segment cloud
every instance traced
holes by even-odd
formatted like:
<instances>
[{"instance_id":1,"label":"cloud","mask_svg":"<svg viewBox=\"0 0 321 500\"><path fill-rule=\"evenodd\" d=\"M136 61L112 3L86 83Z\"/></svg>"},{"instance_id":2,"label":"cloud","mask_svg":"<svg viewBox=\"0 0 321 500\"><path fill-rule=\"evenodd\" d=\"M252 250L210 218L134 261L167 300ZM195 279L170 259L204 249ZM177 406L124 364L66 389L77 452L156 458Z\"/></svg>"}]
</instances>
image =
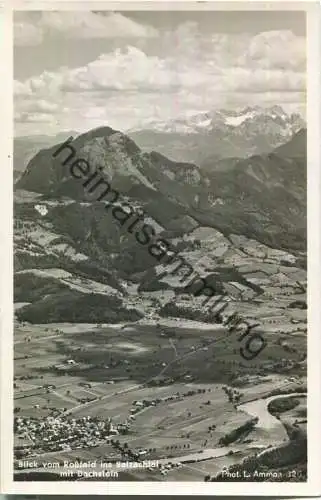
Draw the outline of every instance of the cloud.
<instances>
[{"instance_id":1,"label":"cloud","mask_svg":"<svg viewBox=\"0 0 321 500\"><path fill-rule=\"evenodd\" d=\"M283 90L294 91L305 90L305 72L294 71L292 63L287 69L280 70L277 62L274 67L270 58L270 69L265 67L251 59L251 67L239 65L240 59L221 62L221 67L218 63L210 64L208 60L182 59L171 56L163 58L155 56L149 56L141 50L129 45L126 50L117 49L113 52L101 55L95 60L83 66L71 69L63 67L57 72L44 71L41 75L29 79L24 82L15 82L15 91L17 96L28 96L35 95L39 97L53 93L66 92L70 93L79 92L98 92L102 91L119 92L133 91L142 92L176 92L184 89L199 92L203 89L209 91L231 91L258 92Z\"/></svg>"},{"instance_id":2,"label":"cloud","mask_svg":"<svg viewBox=\"0 0 321 500\"><path fill-rule=\"evenodd\" d=\"M54 120L53 119L52 115L44 113L40 113L20 112L22 113L17 113L15 116L15 120L16 122L27 123L25 122L34 123L50 123Z\"/></svg>"},{"instance_id":3,"label":"cloud","mask_svg":"<svg viewBox=\"0 0 321 500\"><path fill-rule=\"evenodd\" d=\"M156 56L148 56L142 51L129 45L126 50L122 51L118 49L112 53L102 55L96 60L83 67L78 68L64 73L61 89L65 91L72 92L86 90L94 90L128 91L132 90L143 91L166 91L170 92L184 85L191 86L200 84L204 79L203 75L190 67L179 66L179 60L174 64L168 59L162 59Z\"/></svg>"},{"instance_id":4,"label":"cloud","mask_svg":"<svg viewBox=\"0 0 321 500\"><path fill-rule=\"evenodd\" d=\"M119 13L110 13L104 15L88 11L44 11L39 14L37 21L28 14L17 16L14 23L14 31L15 45L20 46L41 44L49 36L70 39L76 39L135 38L148 38L155 37L159 34L156 29L150 26L138 23Z\"/></svg>"},{"instance_id":5,"label":"cloud","mask_svg":"<svg viewBox=\"0 0 321 500\"><path fill-rule=\"evenodd\" d=\"M275 31L263 32L253 37L245 53L240 57L239 62L242 65L248 65L248 67L257 66L267 69L271 68L280 70L285 69L291 69L300 72L305 71L306 55L306 45L305 38L295 35L290 31L286 30L284 31Z\"/></svg>"},{"instance_id":6,"label":"cloud","mask_svg":"<svg viewBox=\"0 0 321 500\"><path fill-rule=\"evenodd\" d=\"M16 80L14 82L14 94L17 99L22 99L28 97L33 97L37 96L39 100L39 98L46 97L51 94L54 98L56 93L61 86L63 80L64 70L62 67L61 70L57 72L49 72L45 71L39 75L28 79L23 82Z\"/></svg>"},{"instance_id":7,"label":"cloud","mask_svg":"<svg viewBox=\"0 0 321 500\"><path fill-rule=\"evenodd\" d=\"M305 90L305 73L299 73L291 70L287 71L276 69L270 70L258 68L253 70L240 67L236 67L230 70L226 70L224 78L225 80L226 88L232 91L248 93L280 92L284 91L291 92L301 92Z\"/></svg>"},{"instance_id":8,"label":"cloud","mask_svg":"<svg viewBox=\"0 0 321 500\"><path fill-rule=\"evenodd\" d=\"M147 91L153 92L160 91L172 91L183 86L194 86L203 83L206 77L190 66L184 66L178 67L179 61L174 64L168 59L161 59L155 56L148 57L144 52L129 45L125 51L117 49L113 52L99 56L96 60L91 62L84 66L71 69L62 67L56 72L45 71L38 76L30 78L23 82L15 81L15 93L17 97L40 96L62 92L111 91L123 92L136 90L140 92Z\"/></svg>"},{"instance_id":9,"label":"cloud","mask_svg":"<svg viewBox=\"0 0 321 500\"><path fill-rule=\"evenodd\" d=\"M27 99L27 100L22 101L20 106L22 110L27 112L34 113L32 112L39 113L43 113L47 114L47 113L51 114L60 111L60 108L57 102L53 102L43 99L36 100L34 99Z\"/></svg>"},{"instance_id":10,"label":"cloud","mask_svg":"<svg viewBox=\"0 0 321 500\"><path fill-rule=\"evenodd\" d=\"M190 114L232 105L245 106L249 104L278 104L289 103L292 107L303 108L305 91L305 39L287 31L275 31L260 33L254 36L246 33L238 34L202 34L195 23L186 23L174 31L163 33L154 45L149 41L137 47L135 42L103 54L86 64L74 68L61 67L54 71L44 71L38 75L15 83L15 102L18 112L29 113L33 122L45 118L43 114L52 114L52 126L58 123L64 128L87 129L105 124L123 130L146 126L155 120L166 121ZM53 29L66 29L67 24L60 26L57 17Z\"/></svg>"}]
</instances>

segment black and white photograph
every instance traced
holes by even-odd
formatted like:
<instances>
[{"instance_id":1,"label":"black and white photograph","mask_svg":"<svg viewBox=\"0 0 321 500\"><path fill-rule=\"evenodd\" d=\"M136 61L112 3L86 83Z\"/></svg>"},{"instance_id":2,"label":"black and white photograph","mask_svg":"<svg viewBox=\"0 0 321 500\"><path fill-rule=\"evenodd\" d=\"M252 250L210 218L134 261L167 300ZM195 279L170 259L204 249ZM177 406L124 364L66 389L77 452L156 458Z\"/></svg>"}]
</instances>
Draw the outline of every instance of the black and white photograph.
<instances>
[{"instance_id":1,"label":"black and white photograph","mask_svg":"<svg viewBox=\"0 0 321 500\"><path fill-rule=\"evenodd\" d=\"M14 331L13 336L12 481L16 484L46 484L53 495L56 485L73 483L79 492L86 482L99 482L115 488L122 482L149 482L154 489L181 483L237 483L240 490L248 491L249 484L291 483L293 490L309 483L307 399L308 395L307 196L307 16L305 10L244 10L163 9L154 2L154 8L98 10L17 10L13 12L14 131L13 144L13 273Z\"/></svg>"}]
</instances>

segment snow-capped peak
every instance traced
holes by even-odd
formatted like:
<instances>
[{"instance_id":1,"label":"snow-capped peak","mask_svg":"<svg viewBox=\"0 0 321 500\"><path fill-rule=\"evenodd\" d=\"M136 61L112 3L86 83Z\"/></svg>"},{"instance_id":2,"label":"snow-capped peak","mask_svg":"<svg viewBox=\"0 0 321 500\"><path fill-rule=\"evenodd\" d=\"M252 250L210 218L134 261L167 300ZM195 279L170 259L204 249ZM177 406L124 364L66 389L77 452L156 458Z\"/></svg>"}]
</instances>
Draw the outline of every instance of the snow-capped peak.
<instances>
[{"instance_id":1,"label":"snow-capped peak","mask_svg":"<svg viewBox=\"0 0 321 500\"><path fill-rule=\"evenodd\" d=\"M161 121L151 121L148 126L139 130L153 130L157 132L187 134L206 133L214 130L227 129L242 129L253 124L254 127L257 122L259 128L266 127L276 127L281 135L290 135L305 125L303 118L297 113L288 114L283 110L281 106L276 105L271 107L254 106L237 109L220 109L199 113L192 115L188 114L165 122Z\"/></svg>"},{"instance_id":2,"label":"snow-capped peak","mask_svg":"<svg viewBox=\"0 0 321 500\"><path fill-rule=\"evenodd\" d=\"M237 126L244 122L244 121L248 119L253 118L254 114L254 112L252 111L248 111L248 112L235 116L226 116L225 119L225 123L228 125L233 126Z\"/></svg>"}]
</instances>

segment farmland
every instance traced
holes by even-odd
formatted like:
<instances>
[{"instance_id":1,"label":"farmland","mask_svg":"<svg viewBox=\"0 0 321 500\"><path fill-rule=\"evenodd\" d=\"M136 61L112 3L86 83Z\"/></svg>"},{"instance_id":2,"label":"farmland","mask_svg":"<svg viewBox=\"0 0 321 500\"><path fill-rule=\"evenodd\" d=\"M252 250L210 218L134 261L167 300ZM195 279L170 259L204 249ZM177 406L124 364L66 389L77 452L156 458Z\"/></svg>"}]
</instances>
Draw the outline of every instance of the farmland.
<instances>
[{"instance_id":1,"label":"farmland","mask_svg":"<svg viewBox=\"0 0 321 500\"><path fill-rule=\"evenodd\" d=\"M35 456L43 462L81 460L125 460L131 452L135 457L144 452L144 460L158 460L159 468L153 471L143 470L127 471L130 477L139 480L202 480L208 474L218 473L223 465L233 465L257 450L280 443L280 426L268 431L259 425L242 435L228 447L222 447L219 440L251 423L252 415L242 409L243 404L266 396L278 387L280 392L295 390L304 380L301 370L300 336L293 339L291 352L284 350L278 339L272 336L261 357L245 364L239 355L237 338L227 334L220 325L202 327L199 323L190 321L185 323L159 319L156 325L151 322L116 325L78 324L58 324L36 325L16 322L15 343L15 414L25 432L16 433L16 456ZM67 429L70 422L91 419L93 426L108 419L110 435L91 432L87 440L79 437L66 445L45 446L39 430L28 439L27 422L50 421L53 415ZM276 353L284 359L278 374L273 373L272 359L276 359ZM183 464L161 472L169 461Z\"/></svg>"}]
</instances>

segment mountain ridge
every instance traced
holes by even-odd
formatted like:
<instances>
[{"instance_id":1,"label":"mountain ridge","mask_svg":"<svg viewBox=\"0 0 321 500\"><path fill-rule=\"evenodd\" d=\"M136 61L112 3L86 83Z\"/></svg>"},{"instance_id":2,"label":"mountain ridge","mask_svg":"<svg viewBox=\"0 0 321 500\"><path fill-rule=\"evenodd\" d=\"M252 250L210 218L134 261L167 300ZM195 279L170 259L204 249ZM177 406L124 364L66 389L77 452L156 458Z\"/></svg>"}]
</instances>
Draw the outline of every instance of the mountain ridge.
<instances>
[{"instance_id":1,"label":"mountain ridge","mask_svg":"<svg viewBox=\"0 0 321 500\"><path fill-rule=\"evenodd\" d=\"M238 111L232 110L216 110L212 112L201 113L190 117L174 120L164 125L155 125L151 128L128 131L129 135L133 138L142 149L148 151L155 150L176 161L191 161L201 164L210 157L224 158L231 157L246 157L256 154L267 153L289 140L299 130L307 125L299 113L287 113L279 106L273 106L269 108L264 108L257 106L242 109Z\"/></svg>"},{"instance_id":2,"label":"mountain ridge","mask_svg":"<svg viewBox=\"0 0 321 500\"><path fill-rule=\"evenodd\" d=\"M297 290L297 283L305 280L306 229L305 160L304 153L293 158L278 156L275 152L243 159L221 160L220 169L210 168L205 172L195 164L174 162L159 153L145 153L126 135L107 126L81 135L71 143L76 152L69 164L63 165L71 149L52 157L61 143L38 153L29 163L26 170L15 187L15 301L26 303L16 314L20 320L32 322L65 321L102 321L110 322L138 320L157 304L157 314L186 318L200 320L204 317L203 298L188 294L179 274L172 273L154 257L127 227L117 223L103 201L97 201L98 194L88 195L81 182L70 175L68 165L77 159L85 159L90 165L90 173L102 166L102 178L119 191L118 207L129 206L134 213L144 213L143 222L154 228L155 240L163 239L203 279L207 279L233 303L241 299L246 301L257 296L262 300L268 300L275 280L287 283L293 294L293 299L302 298L302 290ZM300 151L305 131L299 133L299 146L295 136L284 151L292 151L295 145ZM37 288L29 287L30 278ZM152 297L161 292L163 299ZM206 312L208 319L214 316Z\"/></svg>"},{"instance_id":3,"label":"mountain ridge","mask_svg":"<svg viewBox=\"0 0 321 500\"><path fill-rule=\"evenodd\" d=\"M282 151L291 151L298 140L300 143L297 149L303 148L302 154L284 158L276 153L252 156L246 159L222 160L220 170L208 168L205 174L197 165L190 163L174 162L156 152L145 153L126 135L107 127L101 127L78 136L72 143L76 157L88 161L92 173L97 167L102 166L101 176L126 199L157 214L170 202L174 211L181 216L190 216L199 223L215 227L227 234L234 232L247 235L272 246L303 249L305 245L306 203L305 183L306 179L306 162L304 154L304 139L306 135L304 131L298 133ZM67 153L52 157L61 144L38 153L29 163L25 172L17 183L17 188L41 193L54 198L61 196L80 201L92 202L96 199L85 191L83 186L72 178L63 162ZM167 225L167 222L161 214L156 222ZM229 168L224 170L224 161L229 162Z\"/></svg>"}]
</instances>

